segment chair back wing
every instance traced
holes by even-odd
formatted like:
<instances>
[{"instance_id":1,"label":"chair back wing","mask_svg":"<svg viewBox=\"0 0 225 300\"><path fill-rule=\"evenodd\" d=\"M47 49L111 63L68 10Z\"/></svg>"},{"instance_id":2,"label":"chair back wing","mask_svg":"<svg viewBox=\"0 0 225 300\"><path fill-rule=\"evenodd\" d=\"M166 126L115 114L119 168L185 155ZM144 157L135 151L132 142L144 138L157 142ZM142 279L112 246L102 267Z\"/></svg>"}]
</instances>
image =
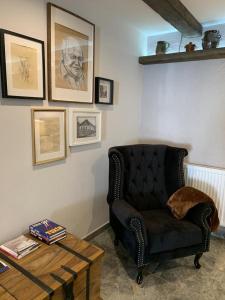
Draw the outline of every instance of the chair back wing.
<instances>
[{"instance_id":1,"label":"chair back wing","mask_svg":"<svg viewBox=\"0 0 225 300\"><path fill-rule=\"evenodd\" d=\"M166 154L165 165L165 179L168 198L177 190L185 185L184 172L183 163L184 157L188 155L188 151L184 148L168 147L170 146L168 146Z\"/></svg>"},{"instance_id":2,"label":"chair back wing","mask_svg":"<svg viewBox=\"0 0 225 300\"><path fill-rule=\"evenodd\" d=\"M166 145L152 145L148 144L144 145L140 144L136 145L121 146L110 148L109 153L109 188L107 200L109 204L118 199L124 199L131 205L140 211L165 207L168 199L171 194L184 185L183 159L188 153L186 149L180 148L170 147Z\"/></svg>"}]
</instances>

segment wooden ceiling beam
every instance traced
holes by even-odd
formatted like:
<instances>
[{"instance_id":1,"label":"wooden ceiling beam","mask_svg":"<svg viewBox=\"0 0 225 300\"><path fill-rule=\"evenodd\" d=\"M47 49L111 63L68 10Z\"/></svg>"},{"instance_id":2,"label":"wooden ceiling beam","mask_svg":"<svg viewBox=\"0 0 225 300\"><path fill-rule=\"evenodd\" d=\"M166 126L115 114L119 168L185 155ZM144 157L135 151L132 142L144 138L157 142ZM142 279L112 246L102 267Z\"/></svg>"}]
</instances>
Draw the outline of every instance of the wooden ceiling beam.
<instances>
[{"instance_id":1,"label":"wooden ceiling beam","mask_svg":"<svg viewBox=\"0 0 225 300\"><path fill-rule=\"evenodd\" d=\"M155 11L163 18L178 30L184 37L188 37L201 36L202 34L202 26L197 20L183 4L178 0L142 0Z\"/></svg>"}]
</instances>

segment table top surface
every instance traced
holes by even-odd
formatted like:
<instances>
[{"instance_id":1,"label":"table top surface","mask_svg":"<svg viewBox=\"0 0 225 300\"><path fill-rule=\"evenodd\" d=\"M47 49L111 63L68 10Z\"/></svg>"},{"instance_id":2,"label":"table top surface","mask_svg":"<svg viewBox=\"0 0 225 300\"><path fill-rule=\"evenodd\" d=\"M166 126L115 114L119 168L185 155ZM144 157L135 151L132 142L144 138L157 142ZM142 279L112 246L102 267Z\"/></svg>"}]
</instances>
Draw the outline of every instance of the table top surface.
<instances>
[{"instance_id":1,"label":"table top surface","mask_svg":"<svg viewBox=\"0 0 225 300\"><path fill-rule=\"evenodd\" d=\"M32 299L47 299L49 290L55 291L61 286L60 282L55 280L54 275L66 282L73 280L73 275L88 269L90 265L103 255L104 251L98 247L84 240L79 239L73 235L68 233L66 238L54 244L48 245L39 240L41 247L28 255L20 259L15 259L1 251L0 252L0 259L9 265L10 269L0 275L0 299L4 299L3 296L6 291L10 296L10 293L16 294L18 299L23 299L18 296L23 295L24 299L29 299L31 292L32 294ZM7 300L15 299L15 297L8 296ZM29 235L28 236L36 241L37 239Z\"/></svg>"}]
</instances>

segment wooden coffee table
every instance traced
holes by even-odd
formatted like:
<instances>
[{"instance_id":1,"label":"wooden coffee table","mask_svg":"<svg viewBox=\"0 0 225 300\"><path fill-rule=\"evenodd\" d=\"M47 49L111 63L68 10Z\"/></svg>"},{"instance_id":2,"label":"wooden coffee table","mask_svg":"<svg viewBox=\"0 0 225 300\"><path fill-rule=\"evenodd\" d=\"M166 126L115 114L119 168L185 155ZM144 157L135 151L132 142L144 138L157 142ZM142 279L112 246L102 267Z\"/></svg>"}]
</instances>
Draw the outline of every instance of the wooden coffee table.
<instances>
[{"instance_id":1,"label":"wooden coffee table","mask_svg":"<svg viewBox=\"0 0 225 300\"><path fill-rule=\"evenodd\" d=\"M83 240L78 239L73 234L68 234L66 238L50 246L40 241L41 247L37 250L23 258L19 260L13 258L0 251L0 259L9 265L10 269L0 275L0 300L41 300L46 299L59 300L63 299L70 300L100 300L101 263L104 252L103 250Z\"/></svg>"}]
</instances>

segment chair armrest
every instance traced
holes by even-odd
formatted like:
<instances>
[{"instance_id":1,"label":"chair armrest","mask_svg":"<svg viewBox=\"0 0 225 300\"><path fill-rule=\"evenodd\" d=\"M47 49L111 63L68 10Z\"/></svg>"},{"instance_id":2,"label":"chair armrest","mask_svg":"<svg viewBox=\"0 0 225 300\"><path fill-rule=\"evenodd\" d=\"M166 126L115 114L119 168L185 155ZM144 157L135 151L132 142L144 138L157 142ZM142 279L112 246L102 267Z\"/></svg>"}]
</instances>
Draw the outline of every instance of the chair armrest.
<instances>
[{"instance_id":1,"label":"chair armrest","mask_svg":"<svg viewBox=\"0 0 225 300\"><path fill-rule=\"evenodd\" d=\"M125 228L130 231L141 231L141 232L143 236L145 245L147 245L147 237L146 230L143 217L137 210L124 200L120 199L114 200L111 206L112 211L114 214Z\"/></svg>"},{"instance_id":2,"label":"chair armrest","mask_svg":"<svg viewBox=\"0 0 225 300\"><path fill-rule=\"evenodd\" d=\"M209 222L208 221L208 217L212 214L213 210L212 206L210 204L206 203L202 203L195 206L191 209L190 210L187 215L187 219L188 219L197 225L202 229L207 232L208 231L210 232Z\"/></svg>"}]
</instances>

